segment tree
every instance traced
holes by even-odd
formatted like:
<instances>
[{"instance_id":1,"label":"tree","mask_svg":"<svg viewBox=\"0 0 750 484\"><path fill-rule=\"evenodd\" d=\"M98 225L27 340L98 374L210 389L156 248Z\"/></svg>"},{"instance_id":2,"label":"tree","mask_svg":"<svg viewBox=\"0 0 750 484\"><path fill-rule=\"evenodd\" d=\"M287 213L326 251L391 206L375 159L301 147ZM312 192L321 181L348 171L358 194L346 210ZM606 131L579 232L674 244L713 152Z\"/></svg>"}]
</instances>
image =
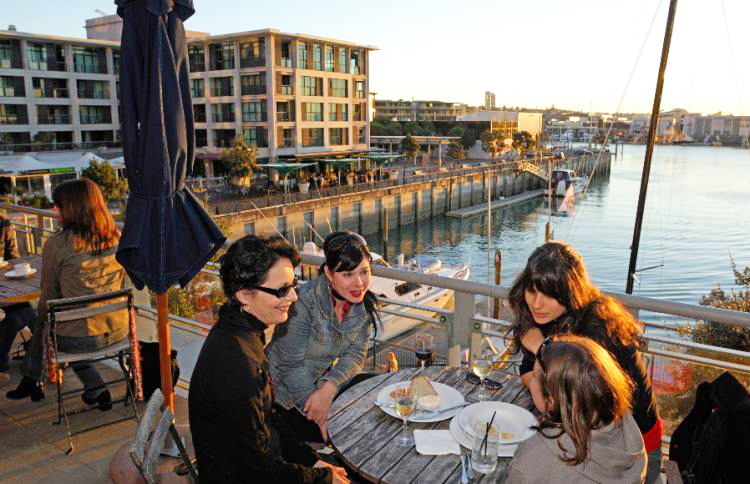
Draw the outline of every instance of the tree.
<instances>
[{"instance_id":1,"label":"tree","mask_svg":"<svg viewBox=\"0 0 750 484\"><path fill-rule=\"evenodd\" d=\"M482 150L488 153L493 157L495 157L502 152L504 145L504 140L500 132L492 132L489 130L485 130L480 136L481 146L482 144Z\"/></svg>"},{"instance_id":2,"label":"tree","mask_svg":"<svg viewBox=\"0 0 750 484\"><path fill-rule=\"evenodd\" d=\"M107 201L115 201L123 204L127 195L128 187L127 180L118 177L110 164L106 160L100 163L92 159L88 167L82 170L81 175L97 183Z\"/></svg>"},{"instance_id":3,"label":"tree","mask_svg":"<svg viewBox=\"0 0 750 484\"><path fill-rule=\"evenodd\" d=\"M415 160L417 154L419 149L413 138L409 132L402 140L400 147L401 152L409 158Z\"/></svg>"},{"instance_id":4,"label":"tree","mask_svg":"<svg viewBox=\"0 0 750 484\"><path fill-rule=\"evenodd\" d=\"M533 142L533 139L530 133L526 131L521 131L513 134L513 147L522 151L528 150Z\"/></svg>"},{"instance_id":5,"label":"tree","mask_svg":"<svg viewBox=\"0 0 750 484\"><path fill-rule=\"evenodd\" d=\"M243 179L251 176L256 165L257 147L253 145L246 144L242 136L239 136L234 139L232 146L228 148L222 153L221 160L229 170L229 175L235 178Z\"/></svg>"},{"instance_id":6,"label":"tree","mask_svg":"<svg viewBox=\"0 0 750 484\"><path fill-rule=\"evenodd\" d=\"M464 150L462 145L459 141L453 140L448 147L448 156L454 160L459 160L464 158Z\"/></svg>"}]
</instances>

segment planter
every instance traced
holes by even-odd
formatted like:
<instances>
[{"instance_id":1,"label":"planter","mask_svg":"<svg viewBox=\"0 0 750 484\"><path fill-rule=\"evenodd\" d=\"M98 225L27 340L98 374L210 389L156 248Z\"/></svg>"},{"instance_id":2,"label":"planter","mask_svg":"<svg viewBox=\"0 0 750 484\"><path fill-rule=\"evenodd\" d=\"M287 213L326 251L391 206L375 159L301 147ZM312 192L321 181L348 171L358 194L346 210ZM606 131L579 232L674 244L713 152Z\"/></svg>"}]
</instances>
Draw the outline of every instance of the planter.
<instances>
[{"instance_id":1,"label":"planter","mask_svg":"<svg viewBox=\"0 0 750 484\"><path fill-rule=\"evenodd\" d=\"M308 193L310 184L309 182L300 182L299 184L298 182L299 192L302 193Z\"/></svg>"}]
</instances>

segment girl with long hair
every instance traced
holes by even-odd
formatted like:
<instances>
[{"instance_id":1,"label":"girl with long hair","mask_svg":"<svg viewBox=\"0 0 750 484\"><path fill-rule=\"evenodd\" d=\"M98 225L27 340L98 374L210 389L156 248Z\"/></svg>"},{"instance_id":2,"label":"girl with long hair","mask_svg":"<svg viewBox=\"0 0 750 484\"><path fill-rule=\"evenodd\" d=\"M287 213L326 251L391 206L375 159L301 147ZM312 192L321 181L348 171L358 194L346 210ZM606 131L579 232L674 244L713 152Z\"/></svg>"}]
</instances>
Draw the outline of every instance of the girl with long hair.
<instances>
[{"instance_id":1,"label":"girl with long hair","mask_svg":"<svg viewBox=\"0 0 750 484\"><path fill-rule=\"evenodd\" d=\"M573 334L589 337L608 350L634 383L632 395L633 416L643 436L648 457L647 483L656 482L659 477L661 462L661 438L663 428L651 387L651 383L641 359L639 348L639 336L642 331L641 326L622 304L601 292L590 280L581 256L570 246L561 242L551 241L537 248L530 256L524 269L517 278L510 292L509 301L514 314L513 335L514 347L523 352L523 359L520 370L522 380L533 392L536 383L532 376L536 352L545 337L560 334Z\"/></svg>"},{"instance_id":2,"label":"girl with long hair","mask_svg":"<svg viewBox=\"0 0 750 484\"><path fill-rule=\"evenodd\" d=\"M646 456L640 432L629 410L633 382L607 351L591 339L572 335L561 335L544 341L539 347L531 377L538 383L531 387L533 400L541 415L535 436L519 444L509 471L508 484L528 483L565 484L572 482L585 482L635 484L643 482L646 465Z\"/></svg>"},{"instance_id":3,"label":"girl with long hair","mask_svg":"<svg viewBox=\"0 0 750 484\"><path fill-rule=\"evenodd\" d=\"M372 257L365 241L360 235L347 231L331 233L324 241L323 248L325 259L319 276L302 287L299 292L299 299L294 305L288 324L277 327L274 337L267 351L276 391L276 404L280 412L284 412L306 441L327 441L327 415L333 400L339 392L352 382L362 371L370 338L376 333L378 320L376 296L370 291Z\"/></svg>"},{"instance_id":4,"label":"girl with long hair","mask_svg":"<svg viewBox=\"0 0 750 484\"><path fill-rule=\"evenodd\" d=\"M33 337L22 366L24 376L18 387L7 394L7 398L18 399L29 397L34 401L44 398L42 379L42 362L46 347L45 329L47 318L47 300L77 297L105 293L123 288L126 279L124 270L114 259L120 234L97 184L88 179L82 178L63 182L53 190L53 200L62 230L51 236L44 245L42 255L41 294L37 308L40 321L32 329ZM92 352L128 337L129 321L126 309L115 313L100 315L62 324L56 329L57 349L67 352ZM111 409L111 396L100 374L90 363L80 362L71 365L84 385L83 401L89 405L98 405L101 410Z\"/></svg>"}]
</instances>

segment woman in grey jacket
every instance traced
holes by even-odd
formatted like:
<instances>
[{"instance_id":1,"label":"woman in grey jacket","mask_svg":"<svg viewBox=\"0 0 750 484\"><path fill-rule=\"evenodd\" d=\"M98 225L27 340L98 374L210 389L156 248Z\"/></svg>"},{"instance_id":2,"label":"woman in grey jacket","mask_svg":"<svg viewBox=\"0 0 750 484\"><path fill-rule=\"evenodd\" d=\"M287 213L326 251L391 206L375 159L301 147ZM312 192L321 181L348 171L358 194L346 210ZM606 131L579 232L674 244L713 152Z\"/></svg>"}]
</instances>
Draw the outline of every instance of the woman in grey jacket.
<instances>
[{"instance_id":1,"label":"woman in grey jacket","mask_svg":"<svg viewBox=\"0 0 750 484\"><path fill-rule=\"evenodd\" d=\"M327 441L327 414L334 398L363 368L369 340L376 327L376 296L369 291L372 258L363 237L351 232L334 232L327 237L323 245L326 260L321 267L321 274L299 290L299 300L295 303L288 323L277 327L267 353L276 394L276 410L285 416L292 427L298 430L301 438L310 441Z\"/></svg>"},{"instance_id":2,"label":"woman in grey jacket","mask_svg":"<svg viewBox=\"0 0 750 484\"><path fill-rule=\"evenodd\" d=\"M640 431L629 411L632 381L607 351L591 339L569 335L545 340L537 352L533 375L539 384L530 386L534 402L541 415L536 434L519 445L510 468L507 484L555 483L566 484L571 482L625 484L642 483L645 476L646 454Z\"/></svg>"}]
</instances>

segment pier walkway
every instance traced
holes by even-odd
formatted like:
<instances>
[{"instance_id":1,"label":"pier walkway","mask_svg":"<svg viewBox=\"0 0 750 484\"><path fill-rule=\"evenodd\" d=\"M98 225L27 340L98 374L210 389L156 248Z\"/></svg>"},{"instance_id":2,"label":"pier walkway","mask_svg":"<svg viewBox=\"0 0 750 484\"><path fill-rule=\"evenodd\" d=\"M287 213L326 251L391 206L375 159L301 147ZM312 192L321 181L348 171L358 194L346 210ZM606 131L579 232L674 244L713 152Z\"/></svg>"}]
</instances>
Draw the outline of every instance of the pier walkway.
<instances>
[{"instance_id":1,"label":"pier walkway","mask_svg":"<svg viewBox=\"0 0 750 484\"><path fill-rule=\"evenodd\" d=\"M544 189L537 189L535 190L527 191L519 194L507 197L501 197L491 203L491 209L501 208L532 199L544 195ZM446 216L449 217L462 219L483 213L486 213L488 208L486 202L446 212Z\"/></svg>"}]
</instances>

